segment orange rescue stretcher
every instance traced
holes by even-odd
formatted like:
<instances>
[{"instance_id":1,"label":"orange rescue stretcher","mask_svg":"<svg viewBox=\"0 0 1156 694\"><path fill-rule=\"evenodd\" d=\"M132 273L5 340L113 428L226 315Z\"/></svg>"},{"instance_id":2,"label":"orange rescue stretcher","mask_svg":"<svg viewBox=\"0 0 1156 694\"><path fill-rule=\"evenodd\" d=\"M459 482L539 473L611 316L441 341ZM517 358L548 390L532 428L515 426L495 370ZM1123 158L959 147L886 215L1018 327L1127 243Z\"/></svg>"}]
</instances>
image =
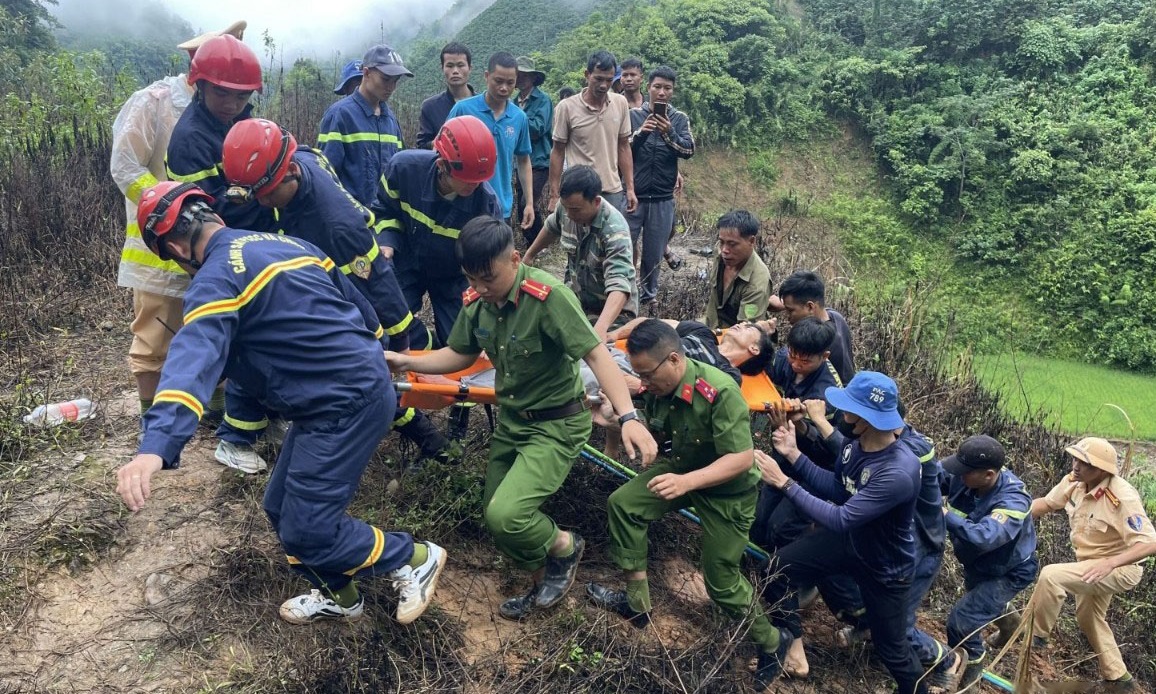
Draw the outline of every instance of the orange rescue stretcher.
<instances>
[{"instance_id":1,"label":"orange rescue stretcher","mask_svg":"<svg viewBox=\"0 0 1156 694\"><path fill-rule=\"evenodd\" d=\"M401 406L427 410L441 409L455 403L468 402L487 404L495 404L497 400L494 389L485 387L471 387L460 385L460 380L464 377L493 368L491 361L483 354L469 368L442 376L450 382L423 382L424 376L412 372L406 373L406 381L394 384L402 394ZM741 389L750 412L765 413L783 409L783 399L765 372L754 375L744 375ZM625 351L626 340L618 340L614 346ZM413 355L422 353L414 350Z\"/></svg>"}]
</instances>

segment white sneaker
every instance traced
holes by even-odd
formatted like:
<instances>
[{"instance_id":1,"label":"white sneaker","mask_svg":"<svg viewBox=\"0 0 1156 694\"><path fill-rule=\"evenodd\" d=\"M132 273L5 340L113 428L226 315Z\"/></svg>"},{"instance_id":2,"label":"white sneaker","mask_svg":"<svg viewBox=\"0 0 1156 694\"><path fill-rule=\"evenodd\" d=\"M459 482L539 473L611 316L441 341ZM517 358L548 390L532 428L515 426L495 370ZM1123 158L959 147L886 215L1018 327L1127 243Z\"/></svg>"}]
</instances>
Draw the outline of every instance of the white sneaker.
<instances>
[{"instance_id":1,"label":"white sneaker","mask_svg":"<svg viewBox=\"0 0 1156 694\"><path fill-rule=\"evenodd\" d=\"M439 577L446 563L447 555L445 550L432 542L425 541L428 551L428 559L416 569L406 565L389 573L394 586L400 592L396 620L402 624L409 624L422 615L429 605Z\"/></svg>"},{"instance_id":2,"label":"white sneaker","mask_svg":"<svg viewBox=\"0 0 1156 694\"><path fill-rule=\"evenodd\" d=\"M255 474L267 470L267 463L251 446L234 444L221 440L216 449L214 456L217 461L226 466L248 474Z\"/></svg>"},{"instance_id":3,"label":"white sneaker","mask_svg":"<svg viewBox=\"0 0 1156 694\"><path fill-rule=\"evenodd\" d=\"M281 605L279 612L280 616L284 621L294 624L308 624L318 620L337 620L351 622L360 619L363 615L364 600L360 598L354 606L347 608L341 606L331 599L322 595L319 590L313 589L310 594L297 596L286 601Z\"/></svg>"}]
</instances>

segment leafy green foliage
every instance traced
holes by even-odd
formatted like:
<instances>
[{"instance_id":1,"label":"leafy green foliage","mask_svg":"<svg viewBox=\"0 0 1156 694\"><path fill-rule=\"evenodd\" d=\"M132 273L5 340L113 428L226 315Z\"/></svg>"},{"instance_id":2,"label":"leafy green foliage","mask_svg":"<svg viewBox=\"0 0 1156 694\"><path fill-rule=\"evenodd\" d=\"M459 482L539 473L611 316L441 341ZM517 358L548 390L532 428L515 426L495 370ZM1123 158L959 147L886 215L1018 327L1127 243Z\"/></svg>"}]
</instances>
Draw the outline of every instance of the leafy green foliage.
<instances>
[{"instance_id":1,"label":"leafy green foliage","mask_svg":"<svg viewBox=\"0 0 1156 694\"><path fill-rule=\"evenodd\" d=\"M822 46L805 41L798 21L780 14L768 0L660 0L654 3L638 3L615 19L595 13L586 23L562 37L541 59L551 87L582 86L587 56L599 47L612 51L620 60L631 55L641 58L647 69L666 64L678 72L676 104L690 115L697 139L750 144L808 135L824 118L809 72L802 67L822 53Z\"/></svg>"},{"instance_id":2,"label":"leafy green foliage","mask_svg":"<svg viewBox=\"0 0 1156 694\"><path fill-rule=\"evenodd\" d=\"M1053 350L1145 370L1156 370L1156 332L1149 324L1155 296L1151 219L1156 212L1156 87L1153 83L1152 30L1156 23L1152 8L1132 0L1044 0L1026 3L927 3L910 9L917 19L904 28L876 3L865 0L815 0L806 4L818 25L842 39L818 68L824 104L831 113L851 119L871 136L878 161L891 182L899 208L926 237L941 240L963 262L994 269L1015 281L1011 290L1035 303L1037 317L1028 320L1047 329L1026 331Z\"/></svg>"}]
</instances>

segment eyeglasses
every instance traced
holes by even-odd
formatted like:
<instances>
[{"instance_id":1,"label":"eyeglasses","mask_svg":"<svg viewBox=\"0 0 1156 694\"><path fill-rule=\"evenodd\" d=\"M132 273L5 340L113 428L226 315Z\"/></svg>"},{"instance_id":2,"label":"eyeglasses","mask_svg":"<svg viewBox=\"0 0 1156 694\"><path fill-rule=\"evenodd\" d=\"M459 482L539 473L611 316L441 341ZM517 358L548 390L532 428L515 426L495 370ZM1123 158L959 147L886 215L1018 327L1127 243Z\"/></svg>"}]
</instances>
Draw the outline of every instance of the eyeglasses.
<instances>
[{"instance_id":1,"label":"eyeglasses","mask_svg":"<svg viewBox=\"0 0 1156 694\"><path fill-rule=\"evenodd\" d=\"M658 370L662 368L662 366L671 361L671 357L675 356L673 352L664 358L652 369L645 371L640 371L636 370L636 374L640 378L648 381L651 380Z\"/></svg>"}]
</instances>

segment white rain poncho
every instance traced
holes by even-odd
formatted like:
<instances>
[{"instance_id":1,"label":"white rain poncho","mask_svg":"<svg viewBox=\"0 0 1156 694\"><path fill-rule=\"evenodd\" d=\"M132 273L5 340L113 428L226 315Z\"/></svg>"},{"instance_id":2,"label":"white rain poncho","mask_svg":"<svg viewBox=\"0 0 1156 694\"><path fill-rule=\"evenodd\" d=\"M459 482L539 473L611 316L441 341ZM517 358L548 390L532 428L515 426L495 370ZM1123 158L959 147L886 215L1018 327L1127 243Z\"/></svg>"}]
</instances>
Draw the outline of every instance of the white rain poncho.
<instances>
[{"instance_id":1,"label":"white rain poncho","mask_svg":"<svg viewBox=\"0 0 1156 694\"><path fill-rule=\"evenodd\" d=\"M165 179L165 157L171 133L182 113L191 102L193 91L183 74L164 78L134 93L123 106L113 124L113 139L110 169L113 178L125 197L126 219L126 237L118 272L118 285L170 297L183 297L189 283L189 276L173 261L162 261L150 251L142 241L136 219L138 201L143 190Z\"/></svg>"}]
</instances>

